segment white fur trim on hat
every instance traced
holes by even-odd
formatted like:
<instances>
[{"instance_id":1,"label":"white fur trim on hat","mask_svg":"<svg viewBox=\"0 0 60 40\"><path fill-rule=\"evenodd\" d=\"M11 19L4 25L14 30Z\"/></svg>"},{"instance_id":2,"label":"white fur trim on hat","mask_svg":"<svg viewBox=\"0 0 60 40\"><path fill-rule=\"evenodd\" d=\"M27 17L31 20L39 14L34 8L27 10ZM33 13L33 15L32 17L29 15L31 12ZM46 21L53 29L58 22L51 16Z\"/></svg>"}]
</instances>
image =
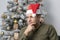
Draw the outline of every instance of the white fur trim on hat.
<instances>
[{"instance_id":1,"label":"white fur trim on hat","mask_svg":"<svg viewBox=\"0 0 60 40\"><path fill-rule=\"evenodd\" d=\"M26 15L33 13L33 11L31 10L27 10Z\"/></svg>"},{"instance_id":2,"label":"white fur trim on hat","mask_svg":"<svg viewBox=\"0 0 60 40\"><path fill-rule=\"evenodd\" d=\"M34 17L36 16L35 12L34 14L32 10L27 10L26 15L31 14L32 14L33 18Z\"/></svg>"}]
</instances>

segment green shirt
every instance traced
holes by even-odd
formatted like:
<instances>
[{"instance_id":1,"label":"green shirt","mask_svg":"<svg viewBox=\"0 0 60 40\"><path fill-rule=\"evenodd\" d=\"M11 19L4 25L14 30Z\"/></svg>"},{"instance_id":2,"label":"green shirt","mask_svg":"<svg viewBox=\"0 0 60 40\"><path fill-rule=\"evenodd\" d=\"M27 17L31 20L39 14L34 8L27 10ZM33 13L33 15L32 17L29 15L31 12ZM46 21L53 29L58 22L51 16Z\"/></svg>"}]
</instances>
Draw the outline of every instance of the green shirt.
<instances>
[{"instance_id":1,"label":"green shirt","mask_svg":"<svg viewBox=\"0 0 60 40\"><path fill-rule=\"evenodd\" d=\"M24 32L26 28L27 27L22 28L20 32L20 40L58 40L58 37L55 29L52 25L42 24L41 23L40 27L33 32L32 32L27 36L25 36Z\"/></svg>"}]
</instances>

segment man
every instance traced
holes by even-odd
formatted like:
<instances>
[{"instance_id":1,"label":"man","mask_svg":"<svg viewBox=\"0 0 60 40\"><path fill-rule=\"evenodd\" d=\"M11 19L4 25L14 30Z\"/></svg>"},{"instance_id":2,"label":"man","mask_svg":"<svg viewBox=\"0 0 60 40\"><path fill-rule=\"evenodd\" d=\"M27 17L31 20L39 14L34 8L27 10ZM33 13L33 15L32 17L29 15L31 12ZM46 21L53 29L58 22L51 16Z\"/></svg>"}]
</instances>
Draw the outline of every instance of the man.
<instances>
[{"instance_id":1,"label":"man","mask_svg":"<svg viewBox=\"0 0 60 40\"><path fill-rule=\"evenodd\" d=\"M42 14L41 15L40 8L40 4L38 3L34 4L30 4L28 7L28 9L26 13L27 25L27 27L22 28L20 32L20 40L58 40L57 34L53 26L51 25L46 24L44 23L40 23L40 18Z\"/></svg>"}]
</instances>

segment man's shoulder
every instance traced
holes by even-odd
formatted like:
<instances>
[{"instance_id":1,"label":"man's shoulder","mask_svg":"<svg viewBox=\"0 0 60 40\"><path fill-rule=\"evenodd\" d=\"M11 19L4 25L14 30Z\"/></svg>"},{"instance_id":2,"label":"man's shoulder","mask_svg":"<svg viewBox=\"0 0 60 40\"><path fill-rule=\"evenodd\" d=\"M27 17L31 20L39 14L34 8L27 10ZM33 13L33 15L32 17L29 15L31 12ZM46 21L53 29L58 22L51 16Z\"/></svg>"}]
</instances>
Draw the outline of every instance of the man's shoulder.
<instances>
[{"instance_id":1,"label":"man's shoulder","mask_svg":"<svg viewBox=\"0 0 60 40\"><path fill-rule=\"evenodd\" d=\"M42 24L38 30L39 34L44 34L52 32L52 31L56 33L56 31L53 25L47 24L43 23L45 24Z\"/></svg>"},{"instance_id":2,"label":"man's shoulder","mask_svg":"<svg viewBox=\"0 0 60 40\"><path fill-rule=\"evenodd\" d=\"M42 25L43 27L54 28L54 26L50 24L43 23Z\"/></svg>"},{"instance_id":3,"label":"man's shoulder","mask_svg":"<svg viewBox=\"0 0 60 40\"><path fill-rule=\"evenodd\" d=\"M43 23L41 27L42 29L49 30L55 30L55 27L53 25L49 24Z\"/></svg>"}]
</instances>

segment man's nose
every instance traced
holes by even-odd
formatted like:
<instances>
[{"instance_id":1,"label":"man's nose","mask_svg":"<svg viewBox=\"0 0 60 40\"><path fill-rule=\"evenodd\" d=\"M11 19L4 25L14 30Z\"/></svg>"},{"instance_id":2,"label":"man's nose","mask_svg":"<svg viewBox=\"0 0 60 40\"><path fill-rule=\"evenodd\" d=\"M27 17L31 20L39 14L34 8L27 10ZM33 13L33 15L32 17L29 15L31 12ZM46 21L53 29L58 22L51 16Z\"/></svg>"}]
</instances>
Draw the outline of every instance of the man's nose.
<instances>
[{"instance_id":1,"label":"man's nose","mask_svg":"<svg viewBox=\"0 0 60 40\"><path fill-rule=\"evenodd\" d=\"M30 16L28 20L29 20L30 23L31 20Z\"/></svg>"}]
</instances>

